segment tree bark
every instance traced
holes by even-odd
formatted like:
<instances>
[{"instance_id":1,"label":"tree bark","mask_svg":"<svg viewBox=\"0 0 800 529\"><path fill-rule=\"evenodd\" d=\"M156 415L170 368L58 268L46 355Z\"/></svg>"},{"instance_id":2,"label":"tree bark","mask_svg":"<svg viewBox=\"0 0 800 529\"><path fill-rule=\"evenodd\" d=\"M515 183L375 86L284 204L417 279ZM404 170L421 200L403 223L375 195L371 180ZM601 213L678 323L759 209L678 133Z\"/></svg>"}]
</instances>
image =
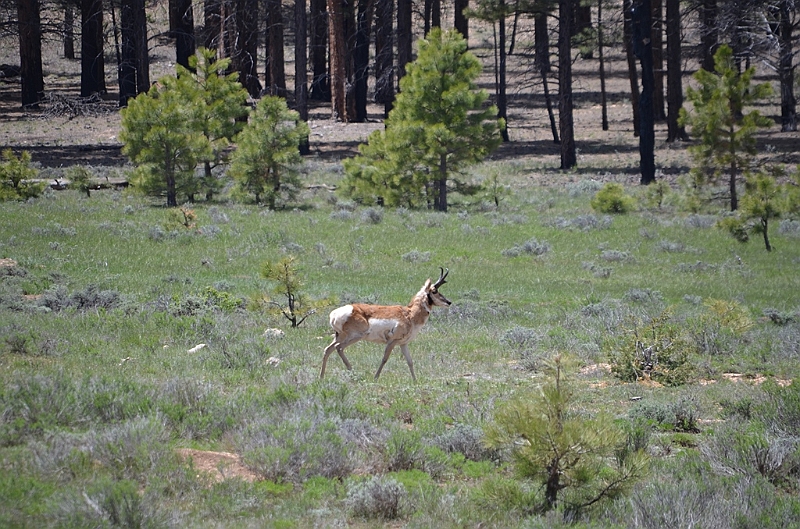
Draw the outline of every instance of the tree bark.
<instances>
[{"instance_id":1,"label":"tree bark","mask_svg":"<svg viewBox=\"0 0 800 529\"><path fill-rule=\"evenodd\" d=\"M780 0L779 9L779 66L778 70L780 83L781 105L781 130L785 132L797 130L796 101L793 90L794 80L792 33L793 29L791 17L791 0Z\"/></svg>"},{"instance_id":2,"label":"tree bark","mask_svg":"<svg viewBox=\"0 0 800 529\"><path fill-rule=\"evenodd\" d=\"M498 27L499 39L498 46L499 50L498 87L497 99L498 117L505 120L505 124L500 132L504 142L509 142L507 108L506 79L507 60L506 45L505 4L505 0L499 0L498 3L501 14L498 21Z\"/></svg>"},{"instance_id":3,"label":"tree bark","mask_svg":"<svg viewBox=\"0 0 800 529\"><path fill-rule=\"evenodd\" d=\"M607 107L605 63L604 58L604 52L602 9L603 0L598 0L597 6L598 18L597 28L598 48L599 71L601 91L601 124L602 130L606 131L609 129Z\"/></svg>"},{"instance_id":4,"label":"tree bark","mask_svg":"<svg viewBox=\"0 0 800 529\"><path fill-rule=\"evenodd\" d=\"M330 71L330 82L332 109L332 119L346 121L347 117L346 110L346 94L345 90L346 76L346 67L345 63L346 53L346 46L344 30L344 17L342 0L328 0L329 25Z\"/></svg>"},{"instance_id":5,"label":"tree bark","mask_svg":"<svg viewBox=\"0 0 800 529\"><path fill-rule=\"evenodd\" d=\"M174 0L175 4L175 25L173 33L175 37L176 53L176 63L189 69L189 58L195 54L196 48L194 32L194 22L192 0Z\"/></svg>"},{"instance_id":6,"label":"tree bark","mask_svg":"<svg viewBox=\"0 0 800 529\"><path fill-rule=\"evenodd\" d=\"M17 4L18 9L20 57L21 95L21 104L26 107L37 106L44 96L43 70L42 63L40 9L39 0L19 0Z\"/></svg>"},{"instance_id":7,"label":"tree bark","mask_svg":"<svg viewBox=\"0 0 800 529\"><path fill-rule=\"evenodd\" d=\"M387 118L392 108L395 94L395 87L393 63L394 59L393 42L393 22L394 0L377 0L376 10L375 61L375 102L384 104L384 118Z\"/></svg>"},{"instance_id":8,"label":"tree bark","mask_svg":"<svg viewBox=\"0 0 800 529\"><path fill-rule=\"evenodd\" d=\"M295 43L295 108L298 113L300 121L308 122L308 94L307 71L307 27L306 4L306 0L295 0L295 30L296 34ZM299 149L301 155L305 155L310 153L309 137L307 136L300 142Z\"/></svg>"},{"instance_id":9,"label":"tree bark","mask_svg":"<svg viewBox=\"0 0 800 529\"><path fill-rule=\"evenodd\" d=\"M312 74L312 78L309 96L312 100L329 101L331 97L328 70L327 46L328 32L326 8L326 0L310 0L310 55Z\"/></svg>"},{"instance_id":10,"label":"tree bark","mask_svg":"<svg viewBox=\"0 0 800 529\"><path fill-rule=\"evenodd\" d=\"M369 57L370 29L372 24L373 4L372 0L360 0L358 3L355 24L355 45L352 51L353 61L353 104L355 113L352 117L353 122L367 122L368 83L369 69Z\"/></svg>"},{"instance_id":11,"label":"tree bark","mask_svg":"<svg viewBox=\"0 0 800 529\"><path fill-rule=\"evenodd\" d=\"M546 73L551 73L551 68L549 42L549 36L547 22L547 13L543 11L534 13L534 36L535 64L540 71Z\"/></svg>"},{"instance_id":12,"label":"tree bark","mask_svg":"<svg viewBox=\"0 0 800 529\"><path fill-rule=\"evenodd\" d=\"M81 97L87 97L97 93L104 94L106 90L104 75L103 30L103 21L102 0L81 0L81 25L82 29L81 36Z\"/></svg>"},{"instance_id":13,"label":"tree bark","mask_svg":"<svg viewBox=\"0 0 800 529\"><path fill-rule=\"evenodd\" d=\"M653 98L654 85L652 43L652 32L650 0L639 0L633 5L632 18L633 40L632 44L634 53L640 61L642 72L642 90L639 101L640 125L640 133L639 140L641 184L647 185L655 181L654 145L655 141L654 132L654 121Z\"/></svg>"},{"instance_id":14,"label":"tree bark","mask_svg":"<svg viewBox=\"0 0 800 529\"><path fill-rule=\"evenodd\" d=\"M683 104L682 81L682 75L680 27L680 0L666 0L667 67L667 88L668 108L667 119L668 131L667 142L673 142L677 140L688 140L688 136L683 126L678 124L679 111Z\"/></svg>"},{"instance_id":15,"label":"tree bark","mask_svg":"<svg viewBox=\"0 0 800 529\"><path fill-rule=\"evenodd\" d=\"M651 0L651 20L652 24L651 33L653 56L654 84L653 98L654 118L657 121L663 121L666 117L665 108L664 85L663 34L663 26L662 22L663 12L662 0Z\"/></svg>"},{"instance_id":16,"label":"tree bark","mask_svg":"<svg viewBox=\"0 0 800 529\"><path fill-rule=\"evenodd\" d=\"M441 5L440 0L424 0L424 34L427 35L430 30L435 27L441 27Z\"/></svg>"},{"instance_id":17,"label":"tree bark","mask_svg":"<svg viewBox=\"0 0 800 529\"><path fill-rule=\"evenodd\" d=\"M121 6L121 23L122 43L120 73L120 106L126 106L128 99L135 97L138 93L145 92L149 89L149 68L146 21L145 5L144 0L123 0Z\"/></svg>"},{"instance_id":18,"label":"tree bark","mask_svg":"<svg viewBox=\"0 0 800 529\"><path fill-rule=\"evenodd\" d=\"M701 67L710 72L714 72L714 56L718 42L717 15L718 11L717 0L703 0L700 12L701 20Z\"/></svg>"},{"instance_id":19,"label":"tree bark","mask_svg":"<svg viewBox=\"0 0 800 529\"><path fill-rule=\"evenodd\" d=\"M465 42L468 42L469 32L468 18L464 14L464 9L468 8L469 4L469 0L454 0L454 29L461 33L464 38Z\"/></svg>"},{"instance_id":20,"label":"tree bark","mask_svg":"<svg viewBox=\"0 0 800 529\"><path fill-rule=\"evenodd\" d=\"M272 95L283 97L286 95L285 62L284 57L284 27L281 10L281 0L267 0L267 45L268 49L267 62L268 92ZM254 28L252 49L257 52L257 24ZM257 0L252 0L255 5L254 9L257 9Z\"/></svg>"},{"instance_id":21,"label":"tree bark","mask_svg":"<svg viewBox=\"0 0 800 529\"><path fill-rule=\"evenodd\" d=\"M64 7L63 45L63 54L65 59L75 60L74 43L74 6L68 2Z\"/></svg>"},{"instance_id":22,"label":"tree bark","mask_svg":"<svg viewBox=\"0 0 800 529\"><path fill-rule=\"evenodd\" d=\"M233 32L235 36L234 47L232 51L232 64L239 77L239 81L251 97L255 98L260 96L262 87L258 74L258 0L235 0L235 12L233 24L228 21L226 25L232 25L236 28ZM228 31L232 31L229 26Z\"/></svg>"},{"instance_id":23,"label":"tree bark","mask_svg":"<svg viewBox=\"0 0 800 529\"><path fill-rule=\"evenodd\" d=\"M412 61L412 44L413 40L412 33L412 0L397 0L397 55L398 81L404 77L406 72L406 65Z\"/></svg>"},{"instance_id":24,"label":"tree bark","mask_svg":"<svg viewBox=\"0 0 800 529\"><path fill-rule=\"evenodd\" d=\"M639 123L639 100L638 75L636 67L636 58L633 51L633 35L631 15L632 4L630 0L623 0L623 11L624 23L623 27L625 48L631 92L631 96L634 137L640 136Z\"/></svg>"},{"instance_id":25,"label":"tree bark","mask_svg":"<svg viewBox=\"0 0 800 529\"><path fill-rule=\"evenodd\" d=\"M571 44L573 13L572 14L573 0L559 0L559 34L558 38L559 56L559 117L561 165L561 169L570 169L577 164L574 133L571 65L572 61Z\"/></svg>"}]
</instances>

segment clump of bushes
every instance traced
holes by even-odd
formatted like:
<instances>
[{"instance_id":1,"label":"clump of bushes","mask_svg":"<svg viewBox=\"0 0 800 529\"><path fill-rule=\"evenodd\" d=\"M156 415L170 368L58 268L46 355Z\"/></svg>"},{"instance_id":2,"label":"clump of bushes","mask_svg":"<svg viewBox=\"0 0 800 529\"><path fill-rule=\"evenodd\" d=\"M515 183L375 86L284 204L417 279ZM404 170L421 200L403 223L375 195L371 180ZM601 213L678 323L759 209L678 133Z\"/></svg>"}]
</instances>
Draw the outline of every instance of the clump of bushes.
<instances>
[{"instance_id":1,"label":"clump of bushes","mask_svg":"<svg viewBox=\"0 0 800 529\"><path fill-rule=\"evenodd\" d=\"M15 200L25 200L38 197L42 194L45 188L45 182L33 182L39 172L31 163L31 154L27 151L23 151L18 158L11 149L7 149L2 152L2 162L0 162L0 201Z\"/></svg>"},{"instance_id":2,"label":"clump of bushes","mask_svg":"<svg viewBox=\"0 0 800 529\"><path fill-rule=\"evenodd\" d=\"M668 308L658 316L647 320L631 317L627 326L620 335L609 340L611 371L621 380L631 382L643 379L649 379L668 386L675 386L684 384L692 378L692 368L688 361L690 353L694 351L694 345L680 325L673 321L671 312Z\"/></svg>"},{"instance_id":3,"label":"clump of bushes","mask_svg":"<svg viewBox=\"0 0 800 529\"><path fill-rule=\"evenodd\" d=\"M524 254L537 256L541 256L550 251L551 248L549 243L545 241L538 241L535 237L519 245L515 245L513 248L506 249L501 252L504 257L517 257Z\"/></svg>"},{"instance_id":4,"label":"clump of bushes","mask_svg":"<svg viewBox=\"0 0 800 529\"><path fill-rule=\"evenodd\" d=\"M394 520L400 517L403 513L408 494L404 486L392 477L374 476L365 481L352 483L348 488L346 504L352 516L361 518L385 520Z\"/></svg>"},{"instance_id":5,"label":"clump of bushes","mask_svg":"<svg viewBox=\"0 0 800 529\"><path fill-rule=\"evenodd\" d=\"M594 196L590 202L592 209L601 213L618 214L623 214L632 210L635 205L635 201L633 197L625 193L623 186L617 183L606 183Z\"/></svg>"}]
</instances>

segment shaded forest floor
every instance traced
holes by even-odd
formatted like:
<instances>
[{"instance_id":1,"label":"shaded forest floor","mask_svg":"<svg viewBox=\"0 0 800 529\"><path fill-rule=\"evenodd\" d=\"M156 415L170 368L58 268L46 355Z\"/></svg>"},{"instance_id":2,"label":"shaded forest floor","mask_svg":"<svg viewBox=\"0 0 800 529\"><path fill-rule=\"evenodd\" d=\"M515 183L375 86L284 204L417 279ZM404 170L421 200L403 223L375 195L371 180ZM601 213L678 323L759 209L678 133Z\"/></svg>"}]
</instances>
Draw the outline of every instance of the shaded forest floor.
<instances>
[{"instance_id":1,"label":"shaded forest floor","mask_svg":"<svg viewBox=\"0 0 800 529\"><path fill-rule=\"evenodd\" d=\"M601 98L597 59L576 57L573 67L574 114L578 167L568 173L560 171L559 147L553 141L541 83L532 76L531 57L522 52L509 56L507 77L509 132L511 141L503 145L492 155L492 159L523 164L530 177L547 182L564 182L588 177L634 184L639 180L638 138L634 136L627 67L621 44L606 48L606 88L609 131L601 128ZM31 151L34 161L45 167L65 167L77 164L96 166L124 166L127 162L119 142L120 116L118 111L114 56L106 57L107 95L89 104L78 104L80 81L80 61L61 59L58 46L52 43L45 45L45 86L47 99L37 111L21 109L19 77L0 81L0 147ZM336 161L355 154L358 146L373 131L382 127L383 106L369 105L369 122L344 124L330 119L330 109L328 103L314 102L310 111L312 157L325 161ZM656 123L656 158L657 176L671 180L688 171L691 163L686 142L666 143L666 121ZM800 142L797 133L780 133L778 124L759 134L759 152L775 163L800 164ZM471 34L470 48L485 65L480 85L494 95L494 66L490 43L491 31L475 27ZM167 39L157 39L151 53L151 80L174 72L173 44ZM759 109L764 114L778 121L779 99L776 93ZM17 64L16 47L8 44L0 54L0 63ZM696 61L684 59L685 85L690 82ZM771 81L777 89L777 78L769 70L759 71L758 82ZM557 79L553 73L550 84L551 95L557 94ZM287 57L286 72L293 72L291 57ZM557 120L557 102L553 101Z\"/></svg>"}]
</instances>

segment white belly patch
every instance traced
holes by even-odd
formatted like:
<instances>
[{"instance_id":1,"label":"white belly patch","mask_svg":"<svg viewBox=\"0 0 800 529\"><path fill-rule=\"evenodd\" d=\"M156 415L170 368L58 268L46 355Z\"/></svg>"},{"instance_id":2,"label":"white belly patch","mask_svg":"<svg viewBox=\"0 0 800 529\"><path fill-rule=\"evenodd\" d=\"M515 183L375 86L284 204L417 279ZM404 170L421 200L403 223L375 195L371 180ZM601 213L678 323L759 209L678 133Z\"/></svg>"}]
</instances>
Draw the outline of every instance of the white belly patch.
<instances>
[{"instance_id":1,"label":"white belly patch","mask_svg":"<svg viewBox=\"0 0 800 529\"><path fill-rule=\"evenodd\" d=\"M370 328L364 339L371 342L383 343L387 343L395 337L395 332L397 328L397 321L389 319L383 319L373 318L369 320Z\"/></svg>"}]
</instances>

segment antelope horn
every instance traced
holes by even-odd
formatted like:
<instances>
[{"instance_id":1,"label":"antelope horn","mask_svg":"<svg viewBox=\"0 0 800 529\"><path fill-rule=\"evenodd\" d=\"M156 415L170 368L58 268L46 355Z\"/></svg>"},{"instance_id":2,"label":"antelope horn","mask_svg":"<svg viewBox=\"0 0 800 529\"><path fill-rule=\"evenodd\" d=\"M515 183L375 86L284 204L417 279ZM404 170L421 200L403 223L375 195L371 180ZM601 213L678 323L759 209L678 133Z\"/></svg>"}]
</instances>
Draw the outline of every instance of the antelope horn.
<instances>
[{"instance_id":1,"label":"antelope horn","mask_svg":"<svg viewBox=\"0 0 800 529\"><path fill-rule=\"evenodd\" d=\"M449 269L446 270L440 267L441 272L440 277L434 284L434 288L438 288L442 285L446 283L446 281L445 280L449 272Z\"/></svg>"}]
</instances>

